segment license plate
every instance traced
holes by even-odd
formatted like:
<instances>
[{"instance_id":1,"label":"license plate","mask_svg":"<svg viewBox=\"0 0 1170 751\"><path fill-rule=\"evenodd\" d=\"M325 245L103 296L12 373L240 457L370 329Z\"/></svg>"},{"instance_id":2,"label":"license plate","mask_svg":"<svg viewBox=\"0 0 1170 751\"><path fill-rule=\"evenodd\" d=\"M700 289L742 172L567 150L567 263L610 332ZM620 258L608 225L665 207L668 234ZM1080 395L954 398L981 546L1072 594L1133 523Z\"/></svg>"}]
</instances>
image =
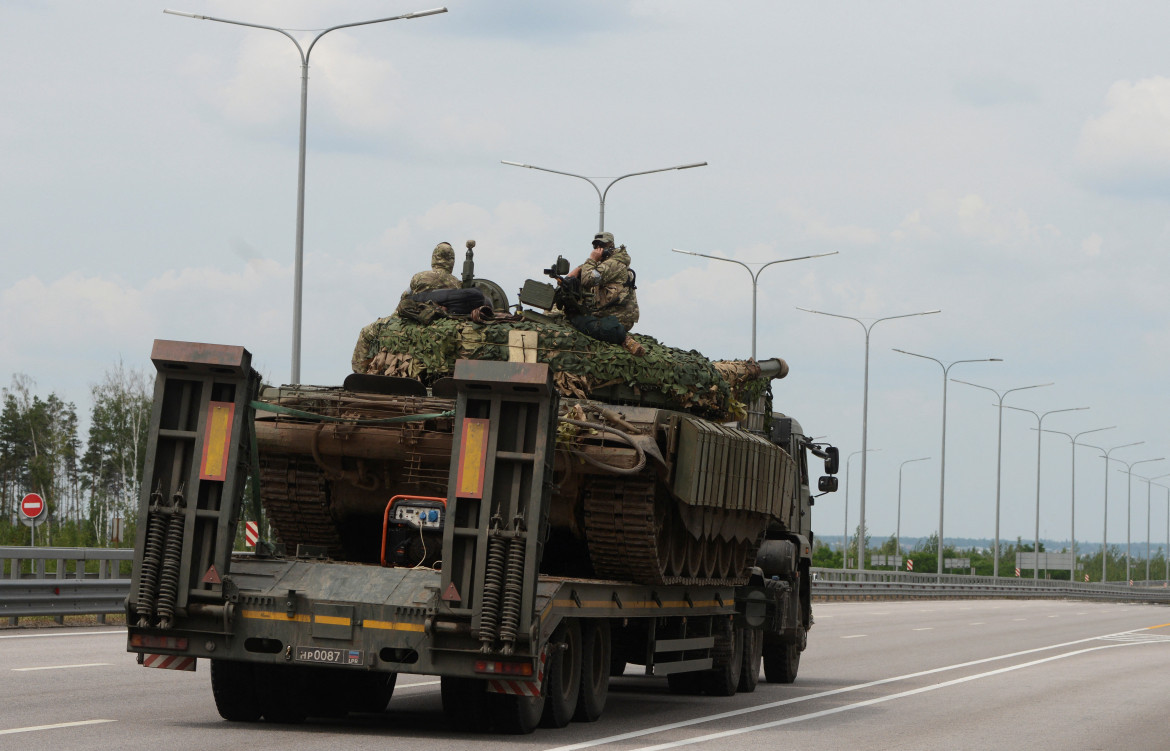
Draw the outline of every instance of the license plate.
<instances>
[{"instance_id":1,"label":"license plate","mask_svg":"<svg viewBox=\"0 0 1170 751\"><path fill-rule=\"evenodd\" d=\"M302 662L348 665L363 665L363 652L359 650L298 646L295 653L295 661Z\"/></svg>"}]
</instances>

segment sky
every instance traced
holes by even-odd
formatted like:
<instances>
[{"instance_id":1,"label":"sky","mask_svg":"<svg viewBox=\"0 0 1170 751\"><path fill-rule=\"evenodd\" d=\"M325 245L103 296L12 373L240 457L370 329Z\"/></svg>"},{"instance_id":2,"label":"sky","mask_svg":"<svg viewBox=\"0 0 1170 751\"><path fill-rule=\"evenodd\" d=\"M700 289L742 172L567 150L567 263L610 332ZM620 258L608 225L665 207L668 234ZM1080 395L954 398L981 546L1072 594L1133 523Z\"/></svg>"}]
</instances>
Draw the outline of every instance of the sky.
<instances>
[{"instance_id":1,"label":"sky","mask_svg":"<svg viewBox=\"0 0 1170 751\"><path fill-rule=\"evenodd\" d=\"M832 536L857 526L868 329L866 517L871 536L883 540L899 527L903 536L926 536L939 530L944 367L897 349L957 363L948 374L998 391L1051 383L1009 394L1005 404L1048 414L1040 447L1039 536L1060 541L1071 536L1072 434L1109 427L1078 440L1107 448L1142 441L1112 455L1126 461L1167 458L1133 467L1130 537L1136 547L1147 538L1145 477L1170 473L1165 374L1170 363L1170 58L1164 53L1170 6L1163 2L776 2L449 0L446 14L332 31L312 49L309 80L301 381L340 384L361 326L392 311L411 274L425 268L436 242L476 239L476 272L514 292L559 255L582 261L598 224L598 194L581 179L500 164L505 159L592 177L602 186L623 174L704 161L705 167L626 178L606 194L605 228L630 249L639 282L640 332L718 360L751 356L752 279L741 266L671 252L681 248L750 264L835 251L835 256L770 265L758 277L758 355L784 357L792 373L774 384L775 407L842 449L841 490L816 502L813 529ZM22 373L87 412L90 387L118 362L146 370L155 337L245 345L269 382L290 379L300 66L295 45L275 32L164 14L150 3L9 0L0 10L0 380ZM991 537L995 534L998 400L994 393L951 382L947 389L944 537ZM436 7L404 0L167 0L175 10L289 29L311 30ZM1037 416L1004 409L1000 537L1032 539L1037 521ZM1077 448L1075 470L1077 538L1102 541L1106 461L1092 448ZM1128 495L1124 464L1109 466L1108 540L1125 545ZM1170 489L1152 488L1151 536L1165 542ZM864 323L801 312L800 307L861 319Z\"/></svg>"}]
</instances>

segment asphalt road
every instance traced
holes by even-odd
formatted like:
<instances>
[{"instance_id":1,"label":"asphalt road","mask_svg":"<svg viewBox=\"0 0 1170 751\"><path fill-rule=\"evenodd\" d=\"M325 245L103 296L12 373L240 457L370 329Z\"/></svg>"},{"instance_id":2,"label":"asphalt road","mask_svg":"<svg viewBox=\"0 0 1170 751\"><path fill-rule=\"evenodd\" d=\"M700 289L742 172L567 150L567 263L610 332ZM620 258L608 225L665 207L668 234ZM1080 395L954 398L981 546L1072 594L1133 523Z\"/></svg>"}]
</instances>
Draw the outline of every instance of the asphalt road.
<instances>
[{"instance_id":1,"label":"asphalt road","mask_svg":"<svg viewBox=\"0 0 1170 751\"><path fill-rule=\"evenodd\" d=\"M195 673L142 668L125 649L125 632L118 628L0 630L0 748L72 750L77 749L357 749L425 747L429 751L512 751L518 747L564 751L653 751L689 746L699 751L742 751L746 749L1128 749L1170 749L1167 690L1170 673L1170 607L1115 604L1002 600L828 603L815 605L816 623L795 685L761 684L754 693L722 698L671 695L662 681L629 674L613 681L607 711L600 721L522 736L471 736L452 731L441 712L437 679L402 676L387 713L291 726L228 723L220 719L212 701L206 663Z\"/></svg>"}]
</instances>

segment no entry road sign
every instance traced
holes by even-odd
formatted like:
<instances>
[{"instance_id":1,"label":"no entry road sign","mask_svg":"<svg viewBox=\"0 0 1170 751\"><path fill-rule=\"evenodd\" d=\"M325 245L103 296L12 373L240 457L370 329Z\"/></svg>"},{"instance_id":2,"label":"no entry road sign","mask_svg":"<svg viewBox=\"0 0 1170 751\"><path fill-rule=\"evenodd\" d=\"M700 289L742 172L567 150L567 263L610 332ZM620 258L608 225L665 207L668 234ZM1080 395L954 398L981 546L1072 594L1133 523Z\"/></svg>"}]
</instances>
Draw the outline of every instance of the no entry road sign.
<instances>
[{"instance_id":1,"label":"no entry road sign","mask_svg":"<svg viewBox=\"0 0 1170 751\"><path fill-rule=\"evenodd\" d=\"M29 493L23 497L20 504L20 508L22 515L28 519L37 519L45 513L46 505L42 497L35 493Z\"/></svg>"}]
</instances>

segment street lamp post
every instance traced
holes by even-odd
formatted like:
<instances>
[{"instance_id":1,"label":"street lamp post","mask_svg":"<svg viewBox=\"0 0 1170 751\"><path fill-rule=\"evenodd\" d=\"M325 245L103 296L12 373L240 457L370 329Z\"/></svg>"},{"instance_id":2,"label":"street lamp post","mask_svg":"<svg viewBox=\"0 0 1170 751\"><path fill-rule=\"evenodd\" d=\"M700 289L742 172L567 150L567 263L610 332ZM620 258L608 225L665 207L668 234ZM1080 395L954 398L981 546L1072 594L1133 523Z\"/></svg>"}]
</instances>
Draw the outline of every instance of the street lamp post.
<instances>
[{"instance_id":1,"label":"street lamp post","mask_svg":"<svg viewBox=\"0 0 1170 751\"><path fill-rule=\"evenodd\" d=\"M206 20L278 32L291 40L299 52L302 62L300 109L296 234L296 244L294 268L294 288L291 380L293 384L300 384L301 321L303 270L304 200L306 146L308 74L309 58L316 43L325 35L335 30L398 20L418 18L448 12L445 7L394 16L338 25L320 31L305 48L286 30L281 28L165 9L164 13L202 20Z\"/></svg>"},{"instance_id":2,"label":"street lamp post","mask_svg":"<svg viewBox=\"0 0 1170 751\"><path fill-rule=\"evenodd\" d=\"M947 385L949 369L957 364L963 363L986 362L1002 362L1002 358L987 358L960 360L946 364L935 358L895 348L895 352L930 360L940 365L943 375L943 389L940 470L938 545L939 551L937 566L937 575L942 576L943 570L944 526L945 471L946 459L946 427Z\"/></svg>"},{"instance_id":3,"label":"street lamp post","mask_svg":"<svg viewBox=\"0 0 1170 751\"><path fill-rule=\"evenodd\" d=\"M1140 460L1128 463L1117 459L1122 464L1126 466L1127 482L1127 536L1126 559L1126 583L1132 580L1131 565L1131 512L1132 490L1132 468L1140 464L1162 461L1164 457L1160 458Z\"/></svg>"},{"instance_id":4,"label":"street lamp post","mask_svg":"<svg viewBox=\"0 0 1170 751\"><path fill-rule=\"evenodd\" d=\"M769 262L763 263L757 271L753 272L748 264L734 259L677 249L672 249L673 252L734 263L744 267L752 277L752 331L751 356L754 361L757 356L756 342L757 322L757 287L758 279L763 270L772 265L780 263L816 258L838 254L837 250L832 252L798 257L774 260Z\"/></svg>"},{"instance_id":5,"label":"street lamp post","mask_svg":"<svg viewBox=\"0 0 1170 751\"><path fill-rule=\"evenodd\" d=\"M1113 447L1107 450L1101 447L1085 444L1081 444L1101 451L1105 462L1104 491L1103 533L1102 552L1102 582L1107 582L1107 560L1108 554L1107 531L1108 509L1108 484L1109 478L1108 469L1111 453L1116 450L1144 444L1144 440Z\"/></svg>"},{"instance_id":6,"label":"street lamp post","mask_svg":"<svg viewBox=\"0 0 1170 751\"><path fill-rule=\"evenodd\" d=\"M1044 418L1051 414L1062 412L1087 410L1089 407L1067 408L1039 413L1032 410L1016 407L1007 406L1008 409L1030 413L1038 419L1037 432L1037 471L1036 494L1035 537L1035 543L1034 552L1036 557L1034 564L1034 579L1038 579L1039 567L1039 534L1040 500L1041 456L1042 423Z\"/></svg>"},{"instance_id":7,"label":"street lamp post","mask_svg":"<svg viewBox=\"0 0 1170 751\"><path fill-rule=\"evenodd\" d=\"M1070 439L1071 459L1070 510L1070 548L1073 555L1073 568L1070 574L1070 584L1075 582L1076 559L1075 522L1075 466L1076 446L1086 444L1078 444L1077 440L1081 435L1108 430L1116 428L1116 426L1109 426L1080 432L1074 435L1066 432L1047 429L1043 431L1064 435Z\"/></svg>"},{"instance_id":8,"label":"street lamp post","mask_svg":"<svg viewBox=\"0 0 1170 751\"><path fill-rule=\"evenodd\" d=\"M847 457L845 506L844 517L844 533L842 546L843 558L843 570L847 569L848 531L848 523L850 463L853 456L863 452L859 450L851 453ZM867 451L872 452L882 451L880 449L867 449Z\"/></svg>"},{"instance_id":9,"label":"street lamp post","mask_svg":"<svg viewBox=\"0 0 1170 751\"><path fill-rule=\"evenodd\" d=\"M896 531L896 557L900 559L900 527L901 509L902 487L902 471L905 465L909 463L929 460L932 457L921 458L906 460L901 463L899 470ZM939 558L941 559L942 553L940 540Z\"/></svg>"},{"instance_id":10,"label":"street lamp post","mask_svg":"<svg viewBox=\"0 0 1170 751\"><path fill-rule=\"evenodd\" d=\"M871 329L882 321L941 313L941 310L934 310L873 319L868 326L860 319L854 317L797 307L801 311L854 321L862 327L865 335L865 348L863 394L861 485L859 511L859 521L860 539L858 543L859 553L863 551L865 528L865 507L867 483L867 430L869 363L869 343ZM859 555L858 568L859 572L864 570L864 555Z\"/></svg>"},{"instance_id":11,"label":"street lamp post","mask_svg":"<svg viewBox=\"0 0 1170 751\"><path fill-rule=\"evenodd\" d=\"M1147 530L1146 573L1145 580L1148 584L1150 580L1151 539L1151 497L1153 480L1165 477L1170 476L1170 472L1156 477L1147 478L1139 476L1139 479L1147 481Z\"/></svg>"},{"instance_id":12,"label":"street lamp post","mask_svg":"<svg viewBox=\"0 0 1170 751\"><path fill-rule=\"evenodd\" d=\"M705 166L707 162L692 163L625 174L613 179L603 190L590 178L586 176L507 160L500 160L503 164L553 173L578 178L589 182L594 188L598 195L600 207L599 212L599 232L604 231L605 209L605 200L609 189L617 182L629 177L675 170L681 170Z\"/></svg>"},{"instance_id":13,"label":"street lamp post","mask_svg":"<svg viewBox=\"0 0 1170 751\"><path fill-rule=\"evenodd\" d=\"M993 576L998 577L1000 550L999 544L1001 488L1002 448L1002 430L1003 402L1005 397L1012 392L1053 385L1052 383L1038 384L1010 389L1000 392L992 388L956 379L950 379L956 382L986 390L996 394L998 401L998 418L997 461L996 490L995 524Z\"/></svg>"}]
</instances>

